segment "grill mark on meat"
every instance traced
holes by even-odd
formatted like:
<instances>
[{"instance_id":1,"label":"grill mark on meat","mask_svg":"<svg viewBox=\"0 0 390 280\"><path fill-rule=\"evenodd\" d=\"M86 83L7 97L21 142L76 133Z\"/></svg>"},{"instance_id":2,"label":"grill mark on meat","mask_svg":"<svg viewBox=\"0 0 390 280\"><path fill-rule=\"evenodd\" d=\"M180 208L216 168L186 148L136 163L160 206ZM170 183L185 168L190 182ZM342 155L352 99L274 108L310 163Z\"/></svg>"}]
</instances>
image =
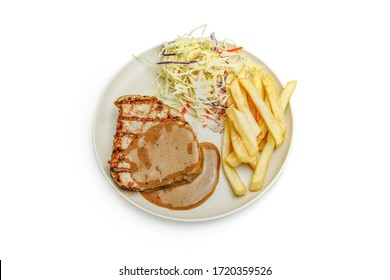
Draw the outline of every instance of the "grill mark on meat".
<instances>
[{"instance_id":1,"label":"grill mark on meat","mask_svg":"<svg viewBox=\"0 0 390 280\"><path fill-rule=\"evenodd\" d=\"M151 119L149 118L142 118L146 120L142 122L141 132L142 130L143 132L144 127L147 122L151 122L145 119ZM149 111L147 114L149 116L154 108L154 106L150 106Z\"/></svg>"}]
</instances>

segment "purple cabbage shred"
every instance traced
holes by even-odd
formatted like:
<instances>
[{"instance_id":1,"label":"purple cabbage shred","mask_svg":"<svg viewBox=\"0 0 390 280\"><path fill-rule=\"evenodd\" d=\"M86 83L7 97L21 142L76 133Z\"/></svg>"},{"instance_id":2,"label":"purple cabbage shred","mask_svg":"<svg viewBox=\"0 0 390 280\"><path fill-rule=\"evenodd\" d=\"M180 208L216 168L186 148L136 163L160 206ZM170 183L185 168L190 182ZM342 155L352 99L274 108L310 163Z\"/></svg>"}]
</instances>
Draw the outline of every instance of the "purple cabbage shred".
<instances>
[{"instance_id":1,"label":"purple cabbage shred","mask_svg":"<svg viewBox=\"0 0 390 280\"><path fill-rule=\"evenodd\" d=\"M185 62L167 61L162 61L155 63L160 65L167 64L177 64L186 65L198 62L199 61L194 60L194 61Z\"/></svg>"}]
</instances>

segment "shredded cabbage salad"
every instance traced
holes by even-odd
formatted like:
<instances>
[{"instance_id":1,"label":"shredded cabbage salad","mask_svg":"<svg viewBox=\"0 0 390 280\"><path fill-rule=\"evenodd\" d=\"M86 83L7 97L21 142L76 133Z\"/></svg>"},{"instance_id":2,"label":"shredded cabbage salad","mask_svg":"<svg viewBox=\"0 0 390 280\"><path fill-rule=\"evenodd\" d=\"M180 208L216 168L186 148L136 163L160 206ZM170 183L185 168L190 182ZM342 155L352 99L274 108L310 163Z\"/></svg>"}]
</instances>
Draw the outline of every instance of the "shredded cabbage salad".
<instances>
[{"instance_id":1,"label":"shredded cabbage salad","mask_svg":"<svg viewBox=\"0 0 390 280\"><path fill-rule=\"evenodd\" d=\"M209 37L203 37L203 33L206 26L201 26L190 33L177 38L173 41L164 43L162 49L157 55L158 62L155 62L156 69L158 74L156 81L158 86L154 94L163 98L171 106L180 110L184 114L188 112L196 116L196 121L216 131L220 131L223 127L224 117L227 108L226 103L229 95L226 91L226 86L225 81L228 73L232 71L236 74L244 64L249 67L254 67L244 55L239 52L244 48L236 46L232 41L226 39L222 42L217 41L213 32ZM203 27L202 37L194 37L193 33Z\"/></svg>"}]
</instances>

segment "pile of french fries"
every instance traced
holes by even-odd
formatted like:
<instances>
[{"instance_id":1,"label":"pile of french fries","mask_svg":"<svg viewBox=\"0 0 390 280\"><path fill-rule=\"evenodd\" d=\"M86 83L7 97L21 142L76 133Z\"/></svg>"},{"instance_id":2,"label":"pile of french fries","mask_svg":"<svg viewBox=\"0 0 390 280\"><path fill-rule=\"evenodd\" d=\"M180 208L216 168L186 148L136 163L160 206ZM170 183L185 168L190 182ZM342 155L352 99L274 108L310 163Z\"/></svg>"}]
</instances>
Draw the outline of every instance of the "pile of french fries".
<instances>
[{"instance_id":1,"label":"pile of french fries","mask_svg":"<svg viewBox=\"0 0 390 280\"><path fill-rule=\"evenodd\" d=\"M226 89L230 96L227 103L229 107L226 111L227 117L225 121L222 149L222 164L224 172L236 196L241 196L245 194L247 189L236 170L236 167L243 163L251 166L254 171L252 177L249 189L252 191L260 191L264 186L264 180L266 173L273 151L282 144L286 135L286 128L284 112L295 89L297 82L295 81L288 82L279 96L279 94L271 75L260 72L255 69L248 71L244 66L236 76L233 72L229 73L226 80L227 85Z\"/></svg>"}]
</instances>

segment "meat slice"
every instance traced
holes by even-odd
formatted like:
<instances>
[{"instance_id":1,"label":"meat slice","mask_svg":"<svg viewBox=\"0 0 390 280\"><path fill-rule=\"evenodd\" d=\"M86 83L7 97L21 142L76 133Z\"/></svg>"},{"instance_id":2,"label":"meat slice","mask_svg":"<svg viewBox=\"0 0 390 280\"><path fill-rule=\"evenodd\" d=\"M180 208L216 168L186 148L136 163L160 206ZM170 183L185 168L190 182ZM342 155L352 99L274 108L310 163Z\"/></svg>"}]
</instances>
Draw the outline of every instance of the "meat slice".
<instances>
[{"instance_id":1,"label":"meat slice","mask_svg":"<svg viewBox=\"0 0 390 280\"><path fill-rule=\"evenodd\" d=\"M192 182L202 171L203 161L203 153L197 138L192 129L178 110L169 107L155 97L132 95L128 95L118 98L114 103L119 109L116 132L114 140L112 157L110 161L111 176L118 185L122 188L134 191L151 191L162 187L179 185Z\"/></svg>"},{"instance_id":2,"label":"meat slice","mask_svg":"<svg viewBox=\"0 0 390 280\"><path fill-rule=\"evenodd\" d=\"M151 192L143 192L142 195L145 199L161 207L176 210L185 210L192 209L199 206L205 202L213 193L219 180L219 174L220 160L219 151L217 147L211 143L203 142L201 145L204 155L203 168L201 173L193 182L179 186L162 188Z\"/></svg>"}]
</instances>

